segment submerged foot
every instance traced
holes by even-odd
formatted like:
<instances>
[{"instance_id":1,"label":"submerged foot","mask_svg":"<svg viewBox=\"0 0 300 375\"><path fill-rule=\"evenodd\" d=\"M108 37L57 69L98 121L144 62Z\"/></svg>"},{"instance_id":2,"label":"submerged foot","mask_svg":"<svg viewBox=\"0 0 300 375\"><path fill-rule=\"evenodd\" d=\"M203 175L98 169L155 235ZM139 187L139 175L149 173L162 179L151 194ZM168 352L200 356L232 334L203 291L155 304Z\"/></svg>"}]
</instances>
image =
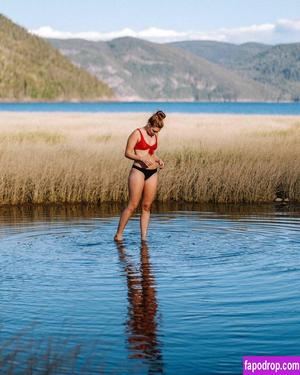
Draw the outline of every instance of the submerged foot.
<instances>
[{"instance_id":1,"label":"submerged foot","mask_svg":"<svg viewBox=\"0 0 300 375\"><path fill-rule=\"evenodd\" d=\"M121 242L123 240L122 236L118 236L117 233L114 237L114 241L119 242Z\"/></svg>"}]
</instances>

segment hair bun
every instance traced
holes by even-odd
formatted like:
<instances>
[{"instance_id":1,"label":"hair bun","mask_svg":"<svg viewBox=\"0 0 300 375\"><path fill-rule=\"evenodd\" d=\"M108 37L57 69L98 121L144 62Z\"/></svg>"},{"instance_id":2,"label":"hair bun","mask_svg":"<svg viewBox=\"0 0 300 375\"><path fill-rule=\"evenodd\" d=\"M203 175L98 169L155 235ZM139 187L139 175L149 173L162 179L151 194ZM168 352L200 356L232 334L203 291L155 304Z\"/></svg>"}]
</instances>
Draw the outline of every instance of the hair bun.
<instances>
[{"instance_id":1,"label":"hair bun","mask_svg":"<svg viewBox=\"0 0 300 375\"><path fill-rule=\"evenodd\" d=\"M159 127L160 129L163 128L164 124L163 121L166 116L164 112L160 110L159 110L151 116L148 120L148 124L152 127Z\"/></svg>"},{"instance_id":2,"label":"hair bun","mask_svg":"<svg viewBox=\"0 0 300 375\"><path fill-rule=\"evenodd\" d=\"M156 113L156 114L160 120L163 120L166 116L164 112L160 110L159 109Z\"/></svg>"}]
</instances>

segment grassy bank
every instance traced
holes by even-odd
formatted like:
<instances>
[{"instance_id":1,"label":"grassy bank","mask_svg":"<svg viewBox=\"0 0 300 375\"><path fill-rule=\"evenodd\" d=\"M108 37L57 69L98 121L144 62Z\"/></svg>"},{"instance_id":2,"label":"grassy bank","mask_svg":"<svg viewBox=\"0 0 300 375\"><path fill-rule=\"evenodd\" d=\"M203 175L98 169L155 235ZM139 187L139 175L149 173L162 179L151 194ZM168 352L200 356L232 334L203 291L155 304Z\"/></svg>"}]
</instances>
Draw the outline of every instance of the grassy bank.
<instances>
[{"instance_id":1,"label":"grassy bank","mask_svg":"<svg viewBox=\"0 0 300 375\"><path fill-rule=\"evenodd\" d=\"M257 116L172 114L168 116L165 127L160 135L158 155L165 160L166 168L161 171L157 199L161 201L176 200L199 202L271 202L277 197L287 198L291 201L300 202L300 119L295 116ZM106 201L119 201L128 199L127 178L132 162L123 157L127 137L134 128L143 126L148 114L128 114L30 113L1 113L0 124L0 204L44 203L67 202L83 202L98 203Z\"/></svg>"}]
</instances>

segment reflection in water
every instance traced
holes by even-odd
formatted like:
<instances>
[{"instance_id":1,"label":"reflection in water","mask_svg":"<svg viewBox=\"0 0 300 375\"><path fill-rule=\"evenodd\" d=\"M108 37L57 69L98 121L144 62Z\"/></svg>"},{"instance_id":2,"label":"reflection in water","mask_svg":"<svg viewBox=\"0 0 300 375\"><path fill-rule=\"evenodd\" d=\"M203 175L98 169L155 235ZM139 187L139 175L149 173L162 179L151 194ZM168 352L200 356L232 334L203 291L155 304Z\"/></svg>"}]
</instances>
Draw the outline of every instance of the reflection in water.
<instances>
[{"instance_id":1,"label":"reflection in water","mask_svg":"<svg viewBox=\"0 0 300 375\"><path fill-rule=\"evenodd\" d=\"M140 268L138 271L131 262L128 256L123 242L119 242L117 245L121 262L124 266L124 270L127 278L128 294L129 305L128 310L127 330L129 350L131 354L129 358L140 359L149 364L149 374L156 374L163 373L163 364L160 343L157 337L157 323L156 321L158 309L158 305L156 297L155 283L151 268L148 245L142 241L140 252Z\"/></svg>"},{"instance_id":2,"label":"reflection in water","mask_svg":"<svg viewBox=\"0 0 300 375\"><path fill-rule=\"evenodd\" d=\"M119 215L119 213L124 207L124 203L103 203L99 206L94 205L82 204L48 205L32 205L10 206L0 206L0 222L22 225L22 223L27 224L31 222L44 221L54 222L58 220L68 221L77 218L80 220L84 219L105 218L113 218ZM204 214L216 214L220 220L220 215L223 215L234 220L244 217L246 215L272 215L278 212L282 215L288 214L299 217L299 204L278 203L253 205L247 204L238 204L234 205L230 204L195 203L183 202L154 202L152 212L154 213L164 214L168 213L175 214L185 212L189 213L194 212Z\"/></svg>"},{"instance_id":3,"label":"reflection in water","mask_svg":"<svg viewBox=\"0 0 300 375\"><path fill-rule=\"evenodd\" d=\"M199 212L194 205L191 211L187 210L189 205L175 205L174 210L164 211L159 205L151 217L150 250L159 249L150 260L148 246L136 247L136 239L139 233L138 218L130 222L125 244L116 249L113 239L118 217L113 211L113 206L96 208L80 206L21 208L0 208L0 349L33 321L37 323L35 330L19 347L5 346L13 356L18 349L25 367L32 366L35 357L44 359L47 337L53 338L52 360L59 361L61 355L78 344L81 350L74 368L68 358L63 364L64 371L54 373L113 374L199 374L230 374L241 374L241 357L249 352L259 355L296 355L300 324L300 267L299 263L300 227L300 206L290 206L275 212L274 207L256 207L248 211L245 206L228 208L208 206ZM159 320L162 313L164 321Z\"/></svg>"}]
</instances>

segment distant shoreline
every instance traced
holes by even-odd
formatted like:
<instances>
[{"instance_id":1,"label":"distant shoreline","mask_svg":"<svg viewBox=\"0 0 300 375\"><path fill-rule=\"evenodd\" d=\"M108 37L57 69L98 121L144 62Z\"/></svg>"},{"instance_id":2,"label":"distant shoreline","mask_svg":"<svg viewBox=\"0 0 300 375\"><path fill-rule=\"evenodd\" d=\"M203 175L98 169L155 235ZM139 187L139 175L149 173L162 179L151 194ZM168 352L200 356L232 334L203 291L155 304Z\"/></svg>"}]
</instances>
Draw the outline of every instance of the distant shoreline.
<instances>
[{"instance_id":1,"label":"distant shoreline","mask_svg":"<svg viewBox=\"0 0 300 375\"><path fill-rule=\"evenodd\" d=\"M120 100L115 99L96 100L90 101L92 100L76 100L76 99L65 101L67 100L27 100L29 99L23 100L16 100L14 101L10 99L4 100L6 99L0 99L0 104L24 104L29 103L27 104L38 103L52 104L67 103L79 103L77 104L84 103L165 103L163 102L170 103L207 103L205 104L212 103L221 103L219 104L228 103L233 104L248 103L253 104L257 103L257 104L261 103L282 104L286 103L291 104L300 104L300 101L268 101L246 100L223 101L217 100L209 100L211 101L204 100L194 101L196 100L183 99L185 100L180 99L176 100L177 99L164 99L150 100L139 99L128 100L118 99Z\"/></svg>"},{"instance_id":2,"label":"distant shoreline","mask_svg":"<svg viewBox=\"0 0 300 375\"><path fill-rule=\"evenodd\" d=\"M196 115L205 114L220 115L218 114L239 115L282 115L286 116L289 115L300 116L300 103L296 102L217 102L168 101L111 101L72 101L49 102L45 101L19 102L0 102L0 112L10 112L15 113L20 112L43 113L98 113L150 113L161 109L169 113L195 114Z\"/></svg>"},{"instance_id":3,"label":"distant shoreline","mask_svg":"<svg viewBox=\"0 0 300 375\"><path fill-rule=\"evenodd\" d=\"M96 111L98 112L74 111L6 111L0 111L2 118L0 121L0 133L1 131L1 125L6 116L9 118L14 118L19 121L25 116L26 120L26 124L28 127L28 122L31 118L33 119L39 116L43 117L48 120L51 118L57 118L58 114L61 120L68 120L74 116L79 117L83 120L86 118L92 118L94 121L96 117L103 117L108 116L117 120L124 116L128 119L133 118L136 116L142 116L146 119L149 114L147 111L131 112L128 111L124 112ZM197 119L205 118L213 119L214 117L219 118L226 118L229 120L231 117L235 119L241 119L251 118L255 119L266 118L273 118L277 120L283 119L281 121L290 120L300 121L300 115L296 114L263 114L257 113L253 114L239 113L224 113L202 112L197 113L187 112L168 112L169 119L172 117L183 117L191 119L194 123L196 117Z\"/></svg>"}]
</instances>

